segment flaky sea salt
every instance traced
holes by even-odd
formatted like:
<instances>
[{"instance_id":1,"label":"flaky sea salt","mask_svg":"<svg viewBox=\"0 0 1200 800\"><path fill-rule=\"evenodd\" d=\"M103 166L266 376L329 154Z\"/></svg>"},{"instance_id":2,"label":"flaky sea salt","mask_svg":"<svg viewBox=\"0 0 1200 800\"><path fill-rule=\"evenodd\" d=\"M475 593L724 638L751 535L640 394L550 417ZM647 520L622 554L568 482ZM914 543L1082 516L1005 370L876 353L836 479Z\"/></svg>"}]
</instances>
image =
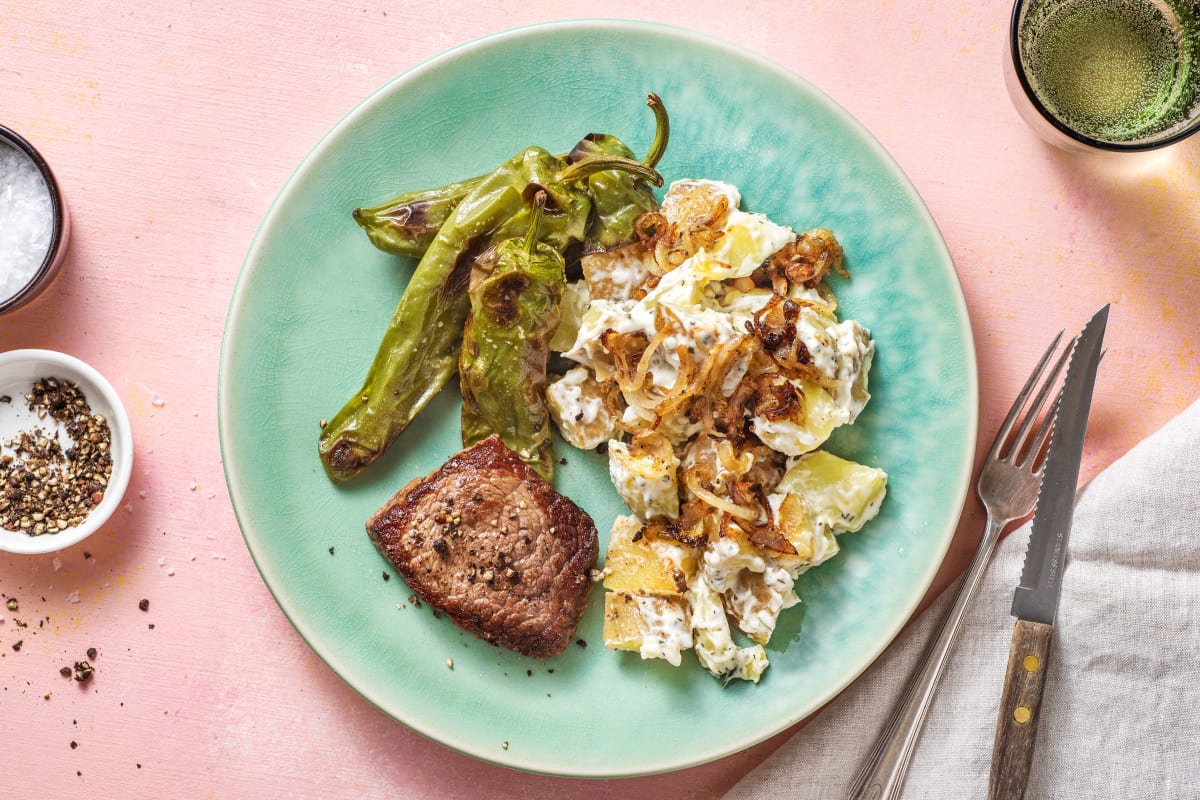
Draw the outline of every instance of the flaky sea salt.
<instances>
[{"instance_id":1,"label":"flaky sea salt","mask_svg":"<svg viewBox=\"0 0 1200 800\"><path fill-rule=\"evenodd\" d=\"M52 208L50 194L44 179L35 164L25 154L0 141L0 301L10 298L27 285L42 264L50 245L52 229Z\"/></svg>"}]
</instances>

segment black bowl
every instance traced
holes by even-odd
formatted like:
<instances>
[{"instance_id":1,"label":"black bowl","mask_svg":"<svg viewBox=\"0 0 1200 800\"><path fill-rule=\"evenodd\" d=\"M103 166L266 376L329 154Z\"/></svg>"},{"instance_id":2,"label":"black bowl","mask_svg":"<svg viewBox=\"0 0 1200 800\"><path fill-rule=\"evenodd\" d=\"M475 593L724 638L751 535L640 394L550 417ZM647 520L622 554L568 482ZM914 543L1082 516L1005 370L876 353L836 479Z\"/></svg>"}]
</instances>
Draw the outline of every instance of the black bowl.
<instances>
[{"instance_id":1,"label":"black bowl","mask_svg":"<svg viewBox=\"0 0 1200 800\"><path fill-rule=\"evenodd\" d=\"M59 186L51 168L35 147L17 133L0 124L0 140L30 158L42 175L50 194L53 219L50 245L41 265L28 282L14 294L6 298L0 298L0 315L24 305L42 292L58 272L66 255L70 229L70 216Z\"/></svg>"}]
</instances>

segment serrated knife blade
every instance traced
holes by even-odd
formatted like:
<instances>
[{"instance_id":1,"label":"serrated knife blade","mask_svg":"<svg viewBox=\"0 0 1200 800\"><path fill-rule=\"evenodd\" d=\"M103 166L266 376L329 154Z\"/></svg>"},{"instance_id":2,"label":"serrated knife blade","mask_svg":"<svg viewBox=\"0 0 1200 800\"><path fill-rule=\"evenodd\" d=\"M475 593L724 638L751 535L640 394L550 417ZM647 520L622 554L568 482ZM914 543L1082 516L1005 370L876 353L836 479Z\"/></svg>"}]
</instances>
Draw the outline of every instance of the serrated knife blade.
<instances>
[{"instance_id":1,"label":"serrated knife blade","mask_svg":"<svg viewBox=\"0 0 1200 800\"><path fill-rule=\"evenodd\" d=\"M1012 602L1012 613L1016 619L1000 703L989 783L989 800L1020 800L1024 795L1035 742L1054 621L1057 612L1084 441L1109 310L1107 304L1092 317L1074 343L1054 421L1023 570Z\"/></svg>"},{"instance_id":2,"label":"serrated knife blade","mask_svg":"<svg viewBox=\"0 0 1200 800\"><path fill-rule=\"evenodd\" d=\"M1076 342L1070 359L1047 454L1026 557L1019 584L1013 597L1012 614L1017 618L1052 625L1057 611L1068 539L1070 534L1083 446L1109 308L1108 304L1095 314L1085 327Z\"/></svg>"}]
</instances>

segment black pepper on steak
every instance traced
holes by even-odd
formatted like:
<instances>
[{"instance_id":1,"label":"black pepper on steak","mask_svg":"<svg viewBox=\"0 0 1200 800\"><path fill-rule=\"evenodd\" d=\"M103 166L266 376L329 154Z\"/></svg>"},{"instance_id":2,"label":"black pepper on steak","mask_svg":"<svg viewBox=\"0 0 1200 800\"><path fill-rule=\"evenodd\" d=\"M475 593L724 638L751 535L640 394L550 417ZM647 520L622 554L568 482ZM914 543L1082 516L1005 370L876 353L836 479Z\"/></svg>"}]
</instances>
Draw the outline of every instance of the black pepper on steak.
<instances>
[{"instance_id":1,"label":"black pepper on steak","mask_svg":"<svg viewBox=\"0 0 1200 800\"><path fill-rule=\"evenodd\" d=\"M494 436L456 455L431 474L408 483L367 521L367 532L382 555L394 565L416 596L474 635L522 654L539 658L560 654L568 645L582 615L590 586L589 572L599 555L596 528L587 513L558 492Z\"/></svg>"}]
</instances>

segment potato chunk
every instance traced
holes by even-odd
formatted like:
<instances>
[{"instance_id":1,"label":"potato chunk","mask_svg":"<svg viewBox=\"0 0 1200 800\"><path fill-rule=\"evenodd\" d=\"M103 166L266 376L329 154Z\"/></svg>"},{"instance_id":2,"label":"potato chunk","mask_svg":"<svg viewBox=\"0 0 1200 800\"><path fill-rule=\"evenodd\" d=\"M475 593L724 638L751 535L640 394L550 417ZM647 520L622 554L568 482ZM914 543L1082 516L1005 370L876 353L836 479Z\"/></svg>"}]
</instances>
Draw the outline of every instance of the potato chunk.
<instances>
[{"instance_id":1,"label":"potato chunk","mask_svg":"<svg viewBox=\"0 0 1200 800\"><path fill-rule=\"evenodd\" d=\"M634 516L617 517L612 529L605 561L605 588L611 591L642 592L669 595L679 595L686 591L688 579L696 572L696 557L690 549L672 542L641 536L643 524Z\"/></svg>"},{"instance_id":2,"label":"potato chunk","mask_svg":"<svg viewBox=\"0 0 1200 800\"><path fill-rule=\"evenodd\" d=\"M660 433L641 433L628 444L614 440L609 442L609 470L613 484L627 505L640 519L647 520L664 517L675 521L679 516L679 504L677 474L679 462L668 439Z\"/></svg>"},{"instance_id":3,"label":"potato chunk","mask_svg":"<svg viewBox=\"0 0 1200 800\"><path fill-rule=\"evenodd\" d=\"M611 649L639 652L643 659L663 658L675 666L681 665L681 652L693 646L689 608L681 596L667 596L639 593L609 592L605 594L604 637L605 645Z\"/></svg>"},{"instance_id":4,"label":"potato chunk","mask_svg":"<svg viewBox=\"0 0 1200 800\"><path fill-rule=\"evenodd\" d=\"M859 531L865 523L877 515L886 492L887 474L882 470L846 460L824 451L818 450L802 456L783 477L775 491L782 493L794 493L802 497L817 520L838 533Z\"/></svg>"}]
</instances>

